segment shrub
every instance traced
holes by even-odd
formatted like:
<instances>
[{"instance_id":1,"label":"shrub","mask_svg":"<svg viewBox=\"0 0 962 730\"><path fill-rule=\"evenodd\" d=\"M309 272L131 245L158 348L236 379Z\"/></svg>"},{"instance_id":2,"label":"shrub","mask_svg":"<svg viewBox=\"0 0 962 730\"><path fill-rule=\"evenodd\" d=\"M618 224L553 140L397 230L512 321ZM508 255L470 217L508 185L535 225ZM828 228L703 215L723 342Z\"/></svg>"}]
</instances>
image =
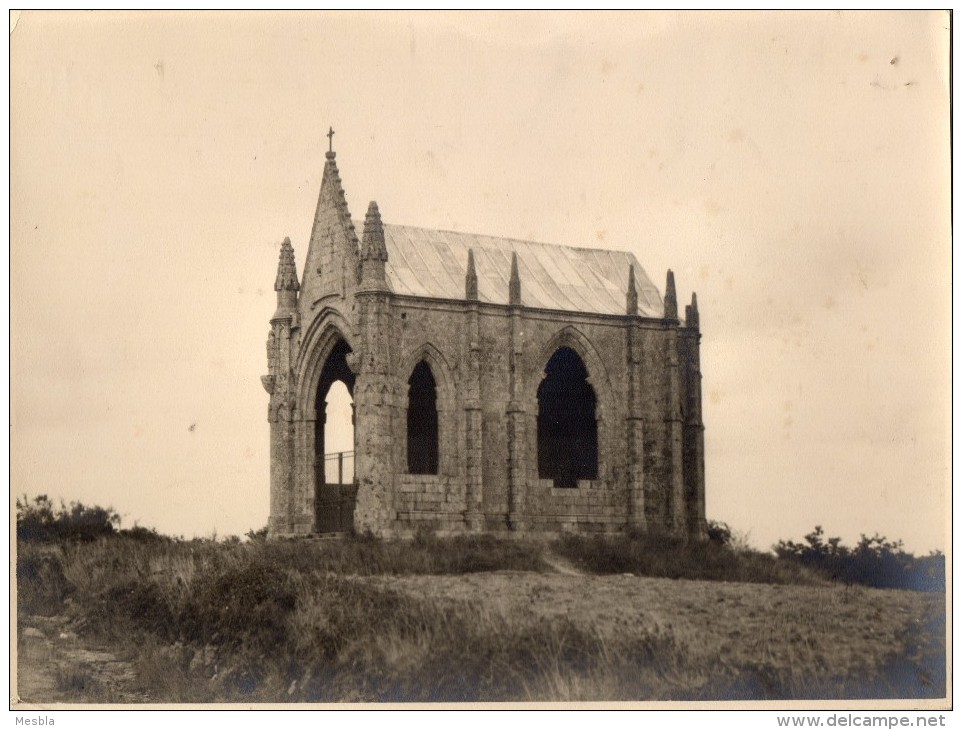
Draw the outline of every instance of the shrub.
<instances>
[{"instance_id":1,"label":"shrub","mask_svg":"<svg viewBox=\"0 0 962 730\"><path fill-rule=\"evenodd\" d=\"M17 519L17 541L36 542L51 542L59 540L82 541L91 541L114 533L115 529L120 523L120 516L111 508L104 508L97 506L87 506L80 502L73 502L68 506L61 500L58 508L46 495L40 495L31 501L25 496L16 499Z\"/></svg>"},{"instance_id":2,"label":"shrub","mask_svg":"<svg viewBox=\"0 0 962 730\"><path fill-rule=\"evenodd\" d=\"M261 542L266 541L268 534L268 527L264 526L256 531L252 529L245 534L249 541L256 542Z\"/></svg>"},{"instance_id":3,"label":"shrub","mask_svg":"<svg viewBox=\"0 0 962 730\"><path fill-rule=\"evenodd\" d=\"M826 538L822 526L816 526L813 532L806 535L803 542L781 541L773 547L780 559L815 569L835 580L846 583L855 583L880 588L900 588L925 591L945 591L945 567L944 556L938 552L919 558L905 551L901 541L891 541L877 534L870 538L863 534L858 544L853 548L846 547L838 537Z\"/></svg>"},{"instance_id":4,"label":"shrub","mask_svg":"<svg viewBox=\"0 0 962 730\"><path fill-rule=\"evenodd\" d=\"M287 566L268 560L262 550L248 555L242 564L233 569L208 569L195 576L193 596L188 596L180 616L180 637L187 641L206 643L215 640L231 648L246 647L265 652L282 643L285 637L284 619L294 608L296 596L296 585Z\"/></svg>"},{"instance_id":5,"label":"shrub","mask_svg":"<svg viewBox=\"0 0 962 730\"><path fill-rule=\"evenodd\" d=\"M712 520L707 521L707 536L710 541L722 546L731 546L733 539L733 534L732 530L728 524L720 521Z\"/></svg>"},{"instance_id":6,"label":"shrub","mask_svg":"<svg viewBox=\"0 0 962 730\"><path fill-rule=\"evenodd\" d=\"M154 528L146 528L136 524L134 527L120 530L117 534L127 537L139 542L150 543L166 543L173 542L176 538L161 534Z\"/></svg>"}]
</instances>

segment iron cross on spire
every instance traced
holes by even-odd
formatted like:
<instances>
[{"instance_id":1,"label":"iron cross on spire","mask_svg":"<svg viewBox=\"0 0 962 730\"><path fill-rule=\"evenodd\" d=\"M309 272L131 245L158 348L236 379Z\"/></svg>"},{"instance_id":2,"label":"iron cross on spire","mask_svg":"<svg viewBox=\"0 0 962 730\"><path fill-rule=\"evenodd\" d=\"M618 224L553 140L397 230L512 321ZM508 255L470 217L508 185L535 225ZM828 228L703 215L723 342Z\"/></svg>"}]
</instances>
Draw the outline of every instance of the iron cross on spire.
<instances>
[{"instance_id":1,"label":"iron cross on spire","mask_svg":"<svg viewBox=\"0 0 962 730\"><path fill-rule=\"evenodd\" d=\"M329 132L325 135L328 137L329 141L329 152L333 152L332 146L332 142L334 133L333 127L329 127Z\"/></svg>"}]
</instances>

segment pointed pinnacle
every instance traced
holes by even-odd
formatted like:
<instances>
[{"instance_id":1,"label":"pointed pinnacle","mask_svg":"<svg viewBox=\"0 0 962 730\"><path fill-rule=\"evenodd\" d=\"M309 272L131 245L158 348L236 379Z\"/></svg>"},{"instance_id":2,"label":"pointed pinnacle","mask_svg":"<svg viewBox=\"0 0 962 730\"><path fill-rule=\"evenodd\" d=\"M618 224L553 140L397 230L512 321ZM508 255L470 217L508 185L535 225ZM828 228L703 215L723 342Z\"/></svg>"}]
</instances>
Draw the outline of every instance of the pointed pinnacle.
<instances>
[{"instance_id":1,"label":"pointed pinnacle","mask_svg":"<svg viewBox=\"0 0 962 730\"><path fill-rule=\"evenodd\" d=\"M677 302L674 277L673 272L669 269L667 273L667 279L665 296L664 301L664 318L678 320L678 315Z\"/></svg>"},{"instance_id":2,"label":"pointed pinnacle","mask_svg":"<svg viewBox=\"0 0 962 730\"><path fill-rule=\"evenodd\" d=\"M476 301L478 300L478 280L473 253L473 250L469 248L468 253L467 270L465 280L465 295L466 299Z\"/></svg>"},{"instance_id":3,"label":"pointed pinnacle","mask_svg":"<svg viewBox=\"0 0 962 730\"><path fill-rule=\"evenodd\" d=\"M299 291L299 286L293 249L289 237L286 237L282 243L280 251L277 275L274 287L275 291Z\"/></svg>"},{"instance_id":4,"label":"pointed pinnacle","mask_svg":"<svg viewBox=\"0 0 962 730\"><path fill-rule=\"evenodd\" d=\"M626 315L638 315L638 299L633 264L629 266L629 271L628 286L626 298Z\"/></svg>"},{"instance_id":5,"label":"pointed pinnacle","mask_svg":"<svg viewBox=\"0 0 962 730\"><path fill-rule=\"evenodd\" d=\"M699 328L699 314L696 295L693 291L691 305L686 306L686 326L697 329Z\"/></svg>"},{"instance_id":6,"label":"pointed pinnacle","mask_svg":"<svg viewBox=\"0 0 962 730\"><path fill-rule=\"evenodd\" d=\"M376 202L371 200L365 219L362 240L362 258L373 259L383 261L388 259L382 222Z\"/></svg>"},{"instance_id":7,"label":"pointed pinnacle","mask_svg":"<svg viewBox=\"0 0 962 730\"><path fill-rule=\"evenodd\" d=\"M511 273L509 283L509 304L514 305L521 305L521 285L518 267L518 261L516 252L512 252Z\"/></svg>"}]
</instances>

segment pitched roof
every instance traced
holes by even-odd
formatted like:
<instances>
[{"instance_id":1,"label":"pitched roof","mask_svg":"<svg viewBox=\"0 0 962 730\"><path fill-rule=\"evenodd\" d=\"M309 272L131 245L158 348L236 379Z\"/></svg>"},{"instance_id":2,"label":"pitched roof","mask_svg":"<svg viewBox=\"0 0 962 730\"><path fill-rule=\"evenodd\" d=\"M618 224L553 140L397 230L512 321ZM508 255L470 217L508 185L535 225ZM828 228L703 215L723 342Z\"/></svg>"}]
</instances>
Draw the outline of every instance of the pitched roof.
<instances>
[{"instance_id":1,"label":"pitched roof","mask_svg":"<svg viewBox=\"0 0 962 730\"><path fill-rule=\"evenodd\" d=\"M627 252L577 248L471 234L383 224L388 257L385 272L394 294L446 299L464 299L468 249L473 249L478 281L478 298L480 302L508 304L512 252L518 256L522 304L529 307L604 314L625 315L630 264L634 266L639 315L660 318L663 313L661 296L632 253Z\"/></svg>"}]
</instances>

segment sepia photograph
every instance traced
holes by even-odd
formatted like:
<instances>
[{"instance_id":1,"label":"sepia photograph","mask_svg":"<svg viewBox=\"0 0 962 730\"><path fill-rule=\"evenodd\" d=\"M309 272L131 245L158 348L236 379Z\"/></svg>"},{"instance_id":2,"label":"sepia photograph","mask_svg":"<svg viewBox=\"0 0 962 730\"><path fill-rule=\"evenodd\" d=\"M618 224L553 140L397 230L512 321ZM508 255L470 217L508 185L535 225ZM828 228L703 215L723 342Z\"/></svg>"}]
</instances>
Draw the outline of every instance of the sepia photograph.
<instances>
[{"instance_id":1,"label":"sepia photograph","mask_svg":"<svg viewBox=\"0 0 962 730\"><path fill-rule=\"evenodd\" d=\"M59 709L416 708L887 709L922 717L951 708L951 452L952 235L950 11L503 12L425 11L29 11L10 11L10 710L36 721Z\"/></svg>"}]
</instances>

